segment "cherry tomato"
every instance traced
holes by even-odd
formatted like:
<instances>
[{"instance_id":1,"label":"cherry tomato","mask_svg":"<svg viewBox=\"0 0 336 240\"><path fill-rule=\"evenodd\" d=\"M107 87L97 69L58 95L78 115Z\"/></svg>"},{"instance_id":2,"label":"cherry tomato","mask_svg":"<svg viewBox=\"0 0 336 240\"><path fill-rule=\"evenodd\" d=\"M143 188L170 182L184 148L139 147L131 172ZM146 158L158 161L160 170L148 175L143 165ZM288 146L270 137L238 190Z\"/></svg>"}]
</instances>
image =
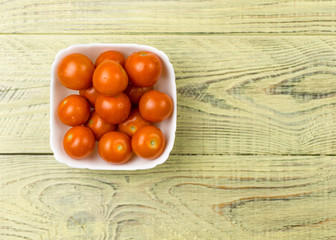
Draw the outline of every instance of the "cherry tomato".
<instances>
[{"instance_id":1,"label":"cherry tomato","mask_svg":"<svg viewBox=\"0 0 336 240\"><path fill-rule=\"evenodd\" d=\"M162 71L162 63L159 57L153 53L145 51L140 51L142 52L137 52L130 55L126 60L125 64L125 68L129 76L131 82L135 85L141 87L146 87L153 86L157 82L161 75Z\"/></svg>"},{"instance_id":2,"label":"cherry tomato","mask_svg":"<svg viewBox=\"0 0 336 240\"><path fill-rule=\"evenodd\" d=\"M95 65L96 67L100 64L106 60L110 60L115 61L124 66L125 62L125 58L120 52L114 51L108 51L101 53L96 60Z\"/></svg>"},{"instance_id":3,"label":"cherry tomato","mask_svg":"<svg viewBox=\"0 0 336 240\"><path fill-rule=\"evenodd\" d=\"M135 154L143 158L150 159L154 159L160 156L162 153L165 147L165 138L160 129L154 126L144 126L137 131L132 138L131 142L132 148Z\"/></svg>"},{"instance_id":4,"label":"cherry tomato","mask_svg":"<svg viewBox=\"0 0 336 240\"><path fill-rule=\"evenodd\" d=\"M94 65L90 59L84 55L79 53L75 53L69 55L62 59L58 67L57 74L61 84L70 89L77 90L89 88L92 83L92 77L94 70Z\"/></svg>"},{"instance_id":5,"label":"cherry tomato","mask_svg":"<svg viewBox=\"0 0 336 240\"><path fill-rule=\"evenodd\" d=\"M82 126L77 126L68 130L64 137L63 142L63 146L66 153L72 158L77 159L81 159L86 157L92 153L94 149L95 145L95 138L93 134L89 128Z\"/></svg>"},{"instance_id":6,"label":"cherry tomato","mask_svg":"<svg viewBox=\"0 0 336 240\"><path fill-rule=\"evenodd\" d=\"M86 125L92 131L95 136L96 140L98 140L106 133L110 131L114 131L117 129L116 125L108 123L101 118L96 112L97 111L93 111Z\"/></svg>"},{"instance_id":7,"label":"cherry tomato","mask_svg":"<svg viewBox=\"0 0 336 240\"><path fill-rule=\"evenodd\" d=\"M96 90L100 93L104 94L105 95L112 96L117 95L121 93L127 88L128 82L128 78L127 74L123 68L119 63L112 61L105 61L99 65L94 72L93 77L93 85Z\"/></svg>"},{"instance_id":8,"label":"cherry tomato","mask_svg":"<svg viewBox=\"0 0 336 240\"><path fill-rule=\"evenodd\" d=\"M116 124L120 123L127 119L131 109L131 103L129 99L126 94L122 93L116 96L107 96L100 94L97 97L95 105L95 109L98 115L107 122L109 123Z\"/></svg>"},{"instance_id":9,"label":"cherry tomato","mask_svg":"<svg viewBox=\"0 0 336 240\"><path fill-rule=\"evenodd\" d=\"M92 85L90 88L79 90L79 94L85 97L86 97L86 98L89 102L92 107L93 105L94 107L95 103L98 93Z\"/></svg>"},{"instance_id":10,"label":"cherry tomato","mask_svg":"<svg viewBox=\"0 0 336 240\"><path fill-rule=\"evenodd\" d=\"M105 161L116 164L121 164L125 163L129 161L132 155L131 145L131 141L129 137L125 134L120 132L113 131L107 133L103 135L98 144L98 152L99 154Z\"/></svg>"},{"instance_id":11,"label":"cherry tomato","mask_svg":"<svg viewBox=\"0 0 336 240\"><path fill-rule=\"evenodd\" d=\"M132 137L138 129L139 129L144 126L150 125L150 123L142 118L140 114L138 109L134 109L129 116L124 122L120 123L119 123L118 127L119 131L123 132L129 136Z\"/></svg>"},{"instance_id":12,"label":"cherry tomato","mask_svg":"<svg viewBox=\"0 0 336 240\"><path fill-rule=\"evenodd\" d=\"M58 107L58 111L57 111L59 119L66 125L70 126L74 126L84 124L88 119L90 115L90 106L88 102L83 96L77 95L70 95L62 100Z\"/></svg>"},{"instance_id":13,"label":"cherry tomato","mask_svg":"<svg viewBox=\"0 0 336 240\"><path fill-rule=\"evenodd\" d=\"M145 93L140 100L139 104L139 108L141 116L145 119L151 122L159 122L169 117L171 114L173 110L173 102L171 98L166 94L155 90L152 90Z\"/></svg>"},{"instance_id":14,"label":"cherry tomato","mask_svg":"<svg viewBox=\"0 0 336 240\"><path fill-rule=\"evenodd\" d=\"M143 94L153 89L153 87L152 86L148 87L137 87L132 84L129 84L125 91L126 95L127 94L131 101L134 105L138 105L139 102Z\"/></svg>"}]
</instances>

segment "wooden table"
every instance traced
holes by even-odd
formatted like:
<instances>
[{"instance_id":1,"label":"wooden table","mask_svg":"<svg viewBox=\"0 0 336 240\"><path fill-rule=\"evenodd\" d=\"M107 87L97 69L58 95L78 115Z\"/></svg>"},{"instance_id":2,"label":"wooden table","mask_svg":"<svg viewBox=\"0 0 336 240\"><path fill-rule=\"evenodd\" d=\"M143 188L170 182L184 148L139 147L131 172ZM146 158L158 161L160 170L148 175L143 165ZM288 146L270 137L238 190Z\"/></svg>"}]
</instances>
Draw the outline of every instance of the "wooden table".
<instances>
[{"instance_id":1,"label":"wooden table","mask_svg":"<svg viewBox=\"0 0 336 240\"><path fill-rule=\"evenodd\" d=\"M0 239L58 240L153 239L232 239L237 240L254 239L336 239L336 38L336 1L290 0L284 1L266 0L142 1L128 1L2 0L0 7ZM72 169L55 161L49 146L49 93L51 64L58 51L72 44L93 42L110 43L134 43L151 45L167 53L175 67L178 98L177 134L174 148L167 162L151 170L135 171L97 171Z\"/></svg>"}]
</instances>

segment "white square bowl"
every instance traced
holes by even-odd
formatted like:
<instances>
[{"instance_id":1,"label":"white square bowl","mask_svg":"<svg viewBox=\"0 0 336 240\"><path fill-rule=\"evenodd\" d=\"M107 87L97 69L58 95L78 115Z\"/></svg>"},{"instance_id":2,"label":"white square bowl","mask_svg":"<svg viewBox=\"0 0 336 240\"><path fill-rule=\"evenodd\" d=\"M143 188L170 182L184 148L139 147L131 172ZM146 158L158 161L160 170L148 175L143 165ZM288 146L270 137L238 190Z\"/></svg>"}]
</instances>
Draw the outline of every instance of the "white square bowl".
<instances>
[{"instance_id":1,"label":"white square bowl","mask_svg":"<svg viewBox=\"0 0 336 240\"><path fill-rule=\"evenodd\" d=\"M163 52L153 47L145 45L129 44L107 44L94 43L90 44L80 44L71 46L58 52L52 65L51 72L50 101L50 145L56 160L69 166L75 168L102 170L126 170L149 169L165 162L168 158L174 144L176 127L177 101L176 93L175 74L174 69L167 55ZM174 103L174 107L172 115L167 119L155 125L161 129L166 139L166 146L164 151L161 156L154 160L147 160L139 157L134 154L132 158L128 163L120 165L112 164L105 161L99 156L97 149L97 141L94 152L87 158L80 160L76 160L69 157L65 152L63 148L63 138L66 132L70 127L63 124L59 119L57 115L57 109L60 102L67 96L71 94L79 94L78 91L68 89L61 85L57 75L58 66L61 60L66 56L73 53L80 53L85 55L91 59L93 63L100 54L109 50L113 50L121 52L126 58L134 52L143 51L149 51L154 53L159 56L163 64L163 68L162 75L159 80L154 86L155 90L161 91L169 95L172 99Z\"/></svg>"}]
</instances>

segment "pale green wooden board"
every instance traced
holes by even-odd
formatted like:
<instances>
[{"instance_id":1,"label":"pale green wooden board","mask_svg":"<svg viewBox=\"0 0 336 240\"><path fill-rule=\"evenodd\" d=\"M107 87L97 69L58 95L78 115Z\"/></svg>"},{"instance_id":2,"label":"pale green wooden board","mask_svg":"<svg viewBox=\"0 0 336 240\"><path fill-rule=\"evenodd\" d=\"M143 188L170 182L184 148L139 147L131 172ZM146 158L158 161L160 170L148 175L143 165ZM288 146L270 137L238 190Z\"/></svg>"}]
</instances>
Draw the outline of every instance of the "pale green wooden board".
<instances>
[{"instance_id":1,"label":"pale green wooden board","mask_svg":"<svg viewBox=\"0 0 336 240\"><path fill-rule=\"evenodd\" d=\"M243 1L81 1L30 1L14 0L0 2L0 236L0 240L27 239L59 240L156 239L232 239L236 240L247 239L336 239L335 148L336 125L335 108L336 76L335 1L275 1L271 0ZM55 160L49 147L49 94L51 62L58 51L72 44L93 42L114 43L134 43L151 45L165 52L175 67L178 99L178 115L175 147L166 163L151 170L118 172L81 170L68 168Z\"/></svg>"}]
</instances>

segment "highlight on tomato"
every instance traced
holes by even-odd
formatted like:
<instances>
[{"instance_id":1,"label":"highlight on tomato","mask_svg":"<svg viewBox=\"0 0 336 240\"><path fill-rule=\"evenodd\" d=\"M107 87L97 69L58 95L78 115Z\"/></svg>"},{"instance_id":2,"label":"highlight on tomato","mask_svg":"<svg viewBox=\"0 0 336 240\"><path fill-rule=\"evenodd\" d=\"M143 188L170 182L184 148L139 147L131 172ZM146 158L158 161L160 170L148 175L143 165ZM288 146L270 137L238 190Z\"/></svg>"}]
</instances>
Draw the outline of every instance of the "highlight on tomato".
<instances>
[{"instance_id":1,"label":"highlight on tomato","mask_svg":"<svg viewBox=\"0 0 336 240\"><path fill-rule=\"evenodd\" d=\"M95 67L91 60L86 56L82 54L78 53L74 53L67 56L60 61L57 71L57 75L62 85L63 85L67 88L74 90L77 90L89 88L92 83L92 77Z\"/></svg>"},{"instance_id":2,"label":"highlight on tomato","mask_svg":"<svg viewBox=\"0 0 336 240\"><path fill-rule=\"evenodd\" d=\"M129 161L132 155L131 141L129 137L125 134L121 132L112 131L103 135L98 144L98 152L101 157L106 161L115 164L121 164L125 163Z\"/></svg>"},{"instance_id":3,"label":"highlight on tomato","mask_svg":"<svg viewBox=\"0 0 336 240\"><path fill-rule=\"evenodd\" d=\"M62 123L69 126L74 126L84 124L88 119L90 115L90 106L88 102L83 96L77 95L70 95L63 99L59 105L58 108L57 112L58 116Z\"/></svg>"},{"instance_id":4,"label":"highlight on tomato","mask_svg":"<svg viewBox=\"0 0 336 240\"><path fill-rule=\"evenodd\" d=\"M96 112L97 111L93 111L86 125L92 131L95 136L95 139L98 140L106 133L111 131L115 131L117 128L117 126L113 124L109 123L108 123L99 116Z\"/></svg>"},{"instance_id":5,"label":"highlight on tomato","mask_svg":"<svg viewBox=\"0 0 336 240\"><path fill-rule=\"evenodd\" d=\"M93 152L95 145L95 138L93 134L89 128L82 126L75 126L67 131L63 139L63 146L65 151L71 158L78 159L82 159L88 156Z\"/></svg>"},{"instance_id":6,"label":"highlight on tomato","mask_svg":"<svg viewBox=\"0 0 336 240\"><path fill-rule=\"evenodd\" d=\"M132 137L141 127L145 126L150 125L150 123L144 119L142 117L138 109L134 109L130 114L128 118L123 122L118 124L118 127L119 131L123 132L129 136Z\"/></svg>"},{"instance_id":7,"label":"highlight on tomato","mask_svg":"<svg viewBox=\"0 0 336 240\"><path fill-rule=\"evenodd\" d=\"M141 87L146 87L153 86L159 79L162 73L162 63L160 58L155 54L151 52L145 51L139 51L141 52L136 52L127 57L125 64L125 68L127 72L131 82L136 86Z\"/></svg>"},{"instance_id":8,"label":"highlight on tomato","mask_svg":"<svg viewBox=\"0 0 336 240\"><path fill-rule=\"evenodd\" d=\"M158 157L163 153L165 146L165 138L163 134L160 129L154 126L146 126L141 128L136 132L132 138L131 145L132 143L132 148L135 154L140 157L152 160Z\"/></svg>"},{"instance_id":9,"label":"highlight on tomato","mask_svg":"<svg viewBox=\"0 0 336 240\"><path fill-rule=\"evenodd\" d=\"M127 119L131 110L131 103L129 99L126 94L122 93L116 96L107 96L100 94L98 96L96 100L95 107L95 109L99 116L107 122L113 124L118 124L122 122Z\"/></svg>"},{"instance_id":10,"label":"highlight on tomato","mask_svg":"<svg viewBox=\"0 0 336 240\"><path fill-rule=\"evenodd\" d=\"M114 96L119 94L123 92L127 88L128 84L128 77L126 72L122 66L118 63L114 61L105 61L99 65L95 70L93 74L93 78L92 79L94 88L100 93L110 96Z\"/></svg>"},{"instance_id":11,"label":"highlight on tomato","mask_svg":"<svg viewBox=\"0 0 336 240\"><path fill-rule=\"evenodd\" d=\"M146 92L141 98L139 104L139 108L141 116L145 119L151 122L158 122L162 121L166 119L172 114L173 108L173 102L171 98L166 94L162 92L154 90L153 90Z\"/></svg>"}]
</instances>

